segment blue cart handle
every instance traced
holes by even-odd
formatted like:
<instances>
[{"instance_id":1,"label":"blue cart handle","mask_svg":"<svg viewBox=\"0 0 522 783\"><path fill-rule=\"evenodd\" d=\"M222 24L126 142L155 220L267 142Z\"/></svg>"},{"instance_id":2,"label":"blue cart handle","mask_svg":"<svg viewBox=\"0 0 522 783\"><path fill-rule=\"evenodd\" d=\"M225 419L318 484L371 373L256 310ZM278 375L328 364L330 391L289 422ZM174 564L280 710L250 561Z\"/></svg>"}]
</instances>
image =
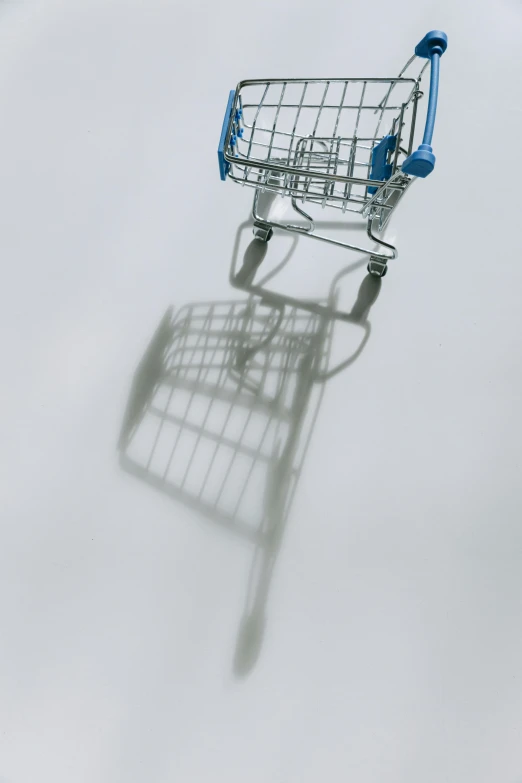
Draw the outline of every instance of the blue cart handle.
<instances>
[{"instance_id":1,"label":"blue cart handle","mask_svg":"<svg viewBox=\"0 0 522 783\"><path fill-rule=\"evenodd\" d=\"M441 31L435 30L426 34L415 49L415 56L431 59L430 74L430 90L425 129L422 144L404 162L401 168L404 173L414 176L423 178L427 176L433 171L436 159L431 146L436 115L439 81L439 74L440 58L447 48L447 35Z\"/></svg>"}]
</instances>

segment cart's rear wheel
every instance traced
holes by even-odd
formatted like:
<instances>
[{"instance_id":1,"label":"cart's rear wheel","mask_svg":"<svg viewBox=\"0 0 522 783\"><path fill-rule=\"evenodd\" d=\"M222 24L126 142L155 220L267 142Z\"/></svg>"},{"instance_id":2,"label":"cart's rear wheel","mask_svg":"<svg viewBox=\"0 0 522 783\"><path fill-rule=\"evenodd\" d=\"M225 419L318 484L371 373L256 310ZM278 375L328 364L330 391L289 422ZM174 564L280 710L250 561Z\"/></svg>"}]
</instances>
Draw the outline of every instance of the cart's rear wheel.
<instances>
[{"instance_id":1,"label":"cart's rear wheel","mask_svg":"<svg viewBox=\"0 0 522 783\"><path fill-rule=\"evenodd\" d=\"M273 234L273 230L270 226L258 224L254 224L254 228L253 231L255 238L263 242L268 242L271 238Z\"/></svg>"}]
</instances>

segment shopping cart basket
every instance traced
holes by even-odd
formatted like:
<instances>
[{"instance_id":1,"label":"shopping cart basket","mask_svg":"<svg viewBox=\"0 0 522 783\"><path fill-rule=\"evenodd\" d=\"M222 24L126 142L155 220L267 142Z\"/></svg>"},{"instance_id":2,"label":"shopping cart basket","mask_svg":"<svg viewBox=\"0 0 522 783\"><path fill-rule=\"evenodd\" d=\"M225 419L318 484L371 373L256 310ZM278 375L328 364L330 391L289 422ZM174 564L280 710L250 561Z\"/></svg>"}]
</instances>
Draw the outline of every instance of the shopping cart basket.
<instances>
[{"instance_id":1,"label":"shopping cart basket","mask_svg":"<svg viewBox=\"0 0 522 783\"><path fill-rule=\"evenodd\" d=\"M415 178L428 176L434 169L435 157L431 146L437 106L440 58L447 47L447 35L441 31L431 31L422 40L398 76L392 78L280 79L243 81L230 93L218 149L218 157L221 180L229 178L240 184L255 188L253 213L255 237L268 242L275 227L297 232L369 255L369 272L383 277L388 261L396 257L396 248L375 234L384 230L394 209ZM313 220L302 205L316 205L358 214L367 221L367 233L378 249L370 249L343 242L317 233ZM282 223L258 212L258 196L263 191L272 191L283 197L288 196L301 223ZM430 61L431 65L429 102L423 139L417 150L413 151L418 100L422 97L421 78ZM416 78L403 76L417 58L426 59Z\"/></svg>"}]
</instances>

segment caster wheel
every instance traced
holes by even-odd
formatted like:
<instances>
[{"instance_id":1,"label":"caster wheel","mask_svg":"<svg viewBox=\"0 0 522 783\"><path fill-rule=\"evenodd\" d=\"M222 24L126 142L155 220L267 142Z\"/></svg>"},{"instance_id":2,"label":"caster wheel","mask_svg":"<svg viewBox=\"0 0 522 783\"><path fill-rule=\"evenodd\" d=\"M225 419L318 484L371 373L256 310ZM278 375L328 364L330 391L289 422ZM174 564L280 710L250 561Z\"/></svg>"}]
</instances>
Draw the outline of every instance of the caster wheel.
<instances>
[{"instance_id":1,"label":"caster wheel","mask_svg":"<svg viewBox=\"0 0 522 783\"><path fill-rule=\"evenodd\" d=\"M371 275L382 278L383 277L387 274L388 269L386 265L380 268L377 268L370 263L367 267L367 270Z\"/></svg>"},{"instance_id":2,"label":"caster wheel","mask_svg":"<svg viewBox=\"0 0 522 783\"><path fill-rule=\"evenodd\" d=\"M261 226L255 226L253 231L255 238L263 242L268 242L272 238L273 234L273 230L271 227Z\"/></svg>"}]
</instances>

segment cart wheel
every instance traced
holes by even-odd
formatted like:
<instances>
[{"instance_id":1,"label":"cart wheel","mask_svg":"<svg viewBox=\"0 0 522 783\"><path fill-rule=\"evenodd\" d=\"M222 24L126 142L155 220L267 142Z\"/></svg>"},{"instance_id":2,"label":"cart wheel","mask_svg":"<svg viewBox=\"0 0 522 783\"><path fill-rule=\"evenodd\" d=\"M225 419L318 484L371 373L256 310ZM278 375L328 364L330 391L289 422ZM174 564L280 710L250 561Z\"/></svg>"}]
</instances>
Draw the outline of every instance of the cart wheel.
<instances>
[{"instance_id":1,"label":"cart wheel","mask_svg":"<svg viewBox=\"0 0 522 783\"><path fill-rule=\"evenodd\" d=\"M273 235L273 230L271 227L259 225L254 225L253 231L255 238L263 242L268 242Z\"/></svg>"},{"instance_id":2,"label":"cart wheel","mask_svg":"<svg viewBox=\"0 0 522 783\"><path fill-rule=\"evenodd\" d=\"M374 265L370 262L367 267L367 271L372 275L381 278L385 276L388 270L387 265L380 265L378 266Z\"/></svg>"}]
</instances>

